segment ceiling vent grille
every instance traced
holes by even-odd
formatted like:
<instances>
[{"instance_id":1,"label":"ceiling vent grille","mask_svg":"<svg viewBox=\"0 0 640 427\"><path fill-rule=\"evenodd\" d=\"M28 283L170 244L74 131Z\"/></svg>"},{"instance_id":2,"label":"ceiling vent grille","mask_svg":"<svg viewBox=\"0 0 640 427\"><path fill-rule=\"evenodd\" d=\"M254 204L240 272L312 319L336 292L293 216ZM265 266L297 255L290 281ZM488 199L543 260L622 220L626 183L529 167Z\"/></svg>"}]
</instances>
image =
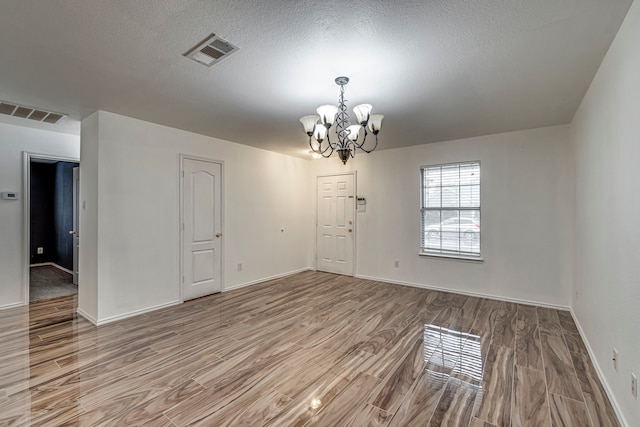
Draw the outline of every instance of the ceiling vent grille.
<instances>
[{"instance_id":1,"label":"ceiling vent grille","mask_svg":"<svg viewBox=\"0 0 640 427\"><path fill-rule=\"evenodd\" d=\"M2 114L46 123L55 124L65 117L66 115L35 108L28 107L5 101L0 101L0 114Z\"/></svg>"},{"instance_id":2,"label":"ceiling vent grille","mask_svg":"<svg viewBox=\"0 0 640 427\"><path fill-rule=\"evenodd\" d=\"M239 48L212 33L209 37L182 55L208 67L210 67L237 51Z\"/></svg>"}]
</instances>

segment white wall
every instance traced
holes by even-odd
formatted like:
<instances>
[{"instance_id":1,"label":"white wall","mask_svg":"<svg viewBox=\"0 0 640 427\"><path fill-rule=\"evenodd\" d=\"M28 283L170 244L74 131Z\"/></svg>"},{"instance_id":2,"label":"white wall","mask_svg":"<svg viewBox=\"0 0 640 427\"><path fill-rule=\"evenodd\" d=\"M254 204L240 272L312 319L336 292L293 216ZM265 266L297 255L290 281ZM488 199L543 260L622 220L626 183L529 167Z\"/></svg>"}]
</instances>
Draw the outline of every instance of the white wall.
<instances>
[{"instance_id":1,"label":"white wall","mask_svg":"<svg viewBox=\"0 0 640 427\"><path fill-rule=\"evenodd\" d=\"M0 192L9 191L20 191L20 201L10 201L0 200L0 272L0 308L24 303L23 269L26 267L23 263L24 250L23 243L23 217L24 189L22 185L23 177L23 151L62 157L79 158L79 136L50 131L0 123Z\"/></svg>"},{"instance_id":2,"label":"white wall","mask_svg":"<svg viewBox=\"0 0 640 427\"><path fill-rule=\"evenodd\" d=\"M359 153L344 166L336 157L313 162L315 175L357 170L357 194L367 199L366 212L357 214L356 233L356 274L383 280L449 289L453 291L515 299L565 307L569 305L572 281L572 175L570 164L568 126L559 126L389 150L377 151L371 154ZM420 166L470 160L481 160L482 246L483 263L456 261L418 256L420 241ZM380 136L382 146L385 138L392 138L383 132ZM394 268L394 260L399 260L400 268Z\"/></svg>"},{"instance_id":3,"label":"white wall","mask_svg":"<svg viewBox=\"0 0 640 427\"><path fill-rule=\"evenodd\" d=\"M97 200L87 204L79 236L91 235L89 215L97 219L97 248L93 256L97 256L97 277L81 277L81 293L86 280L96 280L88 288L97 290L97 310L92 311L88 304L79 308L100 322L139 311L179 301L179 153L224 161L224 288L227 289L311 267L312 251L313 188L308 161L104 112L97 112L97 123L83 121L83 162L85 153L85 133L98 134L87 141L89 153L97 159ZM89 262L85 253L88 243L81 239L85 262ZM237 272L236 264L243 262L243 272Z\"/></svg>"},{"instance_id":4,"label":"white wall","mask_svg":"<svg viewBox=\"0 0 640 427\"><path fill-rule=\"evenodd\" d=\"M81 132L80 190L79 241L80 252L78 257L79 281L78 304L80 313L96 322L97 314L98 291L97 286L98 262L98 242L97 238L98 228L98 174L99 170L98 159L98 113L95 113L82 121Z\"/></svg>"},{"instance_id":5,"label":"white wall","mask_svg":"<svg viewBox=\"0 0 640 427\"><path fill-rule=\"evenodd\" d=\"M571 138L575 164L575 293L572 305L595 359L621 410L629 425L640 426L640 401L633 398L630 392L630 372L640 376L640 221L640 58L638 43L640 36L640 4L636 1L632 6L571 124ZM611 357L614 346L620 351L619 368L617 372L612 367Z\"/></svg>"}]
</instances>

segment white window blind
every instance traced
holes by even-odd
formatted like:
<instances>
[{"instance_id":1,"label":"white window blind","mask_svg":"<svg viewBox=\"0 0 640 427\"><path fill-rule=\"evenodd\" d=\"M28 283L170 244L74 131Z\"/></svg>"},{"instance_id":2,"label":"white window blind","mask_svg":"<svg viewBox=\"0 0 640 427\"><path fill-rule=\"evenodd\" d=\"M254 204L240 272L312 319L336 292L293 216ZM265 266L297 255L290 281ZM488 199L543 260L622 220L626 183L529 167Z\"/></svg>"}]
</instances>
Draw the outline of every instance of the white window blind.
<instances>
[{"instance_id":1,"label":"white window blind","mask_svg":"<svg viewBox=\"0 0 640 427\"><path fill-rule=\"evenodd\" d=\"M421 167L421 186L422 190L421 201L421 253L429 255L437 255L467 258L480 258L480 250L481 231L480 222L480 161L430 166Z\"/></svg>"}]
</instances>

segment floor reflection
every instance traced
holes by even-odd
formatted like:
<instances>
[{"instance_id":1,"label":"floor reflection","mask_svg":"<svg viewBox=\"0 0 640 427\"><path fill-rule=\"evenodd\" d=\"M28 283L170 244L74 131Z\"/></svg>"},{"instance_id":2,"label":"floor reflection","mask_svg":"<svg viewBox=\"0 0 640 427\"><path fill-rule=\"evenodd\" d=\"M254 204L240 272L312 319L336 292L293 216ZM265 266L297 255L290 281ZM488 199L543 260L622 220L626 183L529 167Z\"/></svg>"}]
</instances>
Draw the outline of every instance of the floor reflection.
<instances>
[{"instance_id":1,"label":"floor reflection","mask_svg":"<svg viewBox=\"0 0 640 427\"><path fill-rule=\"evenodd\" d=\"M0 332L0 340L3 344L0 348L0 425L43 425L50 422L55 426L62 415L68 418L80 414L79 405L75 398L79 393L79 385L83 379L78 376L78 355L85 346L80 336L79 322L85 325L91 330L95 330L94 326L83 320L78 320L75 313L76 301L74 297L66 297L29 304L3 313L3 322L8 327Z\"/></svg>"},{"instance_id":2,"label":"floor reflection","mask_svg":"<svg viewBox=\"0 0 640 427\"><path fill-rule=\"evenodd\" d=\"M14 309L11 316L3 318L3 327L0 331L0 340L2 344L0 348L0 425L18 425L28 423L31 405L31 397L29 393L11 393L12 389L29 382L30 374L29 352L24 350L29 348L29 314L27 309Z\"/></svg>"},{"instance_id":3,"label":"floor reflection","mask_svg":"<svg viewBox=\"0 0 640 427\"><path fill-rule=\"evenodd\" d=\"M481 384L483 372L483 360L481 348L481 336L463 332L432 324L424 325L424 359L427 365L427 369L448 373L458 378L477 385Z\"/></svg>"}]
</instances>

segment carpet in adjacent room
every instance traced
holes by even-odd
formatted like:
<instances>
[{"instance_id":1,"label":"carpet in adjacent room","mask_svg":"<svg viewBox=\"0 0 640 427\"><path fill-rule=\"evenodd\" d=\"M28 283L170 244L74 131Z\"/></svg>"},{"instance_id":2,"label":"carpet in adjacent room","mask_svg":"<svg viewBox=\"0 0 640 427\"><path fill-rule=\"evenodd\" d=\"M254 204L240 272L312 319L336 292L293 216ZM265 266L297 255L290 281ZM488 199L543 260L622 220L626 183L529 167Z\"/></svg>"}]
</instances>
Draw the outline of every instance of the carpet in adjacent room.
<instances>
[{"instance_id":1,"label":"carpet in adjacent room","mask_svg":"<svg viewBox=\"0 0 640 427\"><path fill-rule=\"evenodd\" d=\"M44 266L30 267L30 302L41 301L66 296L77 294L78 290L78 286L73 284L73 275L50 265Z\"/></svg>"}]
</instances>

